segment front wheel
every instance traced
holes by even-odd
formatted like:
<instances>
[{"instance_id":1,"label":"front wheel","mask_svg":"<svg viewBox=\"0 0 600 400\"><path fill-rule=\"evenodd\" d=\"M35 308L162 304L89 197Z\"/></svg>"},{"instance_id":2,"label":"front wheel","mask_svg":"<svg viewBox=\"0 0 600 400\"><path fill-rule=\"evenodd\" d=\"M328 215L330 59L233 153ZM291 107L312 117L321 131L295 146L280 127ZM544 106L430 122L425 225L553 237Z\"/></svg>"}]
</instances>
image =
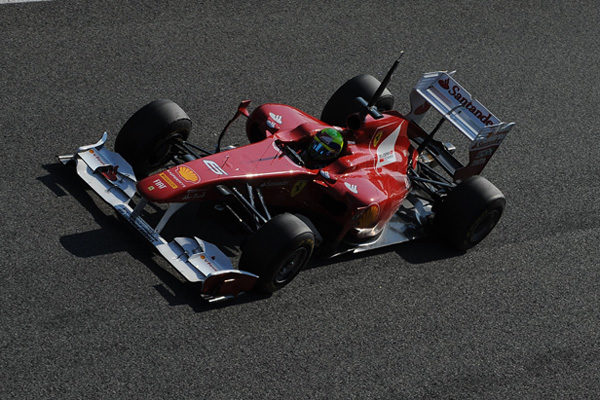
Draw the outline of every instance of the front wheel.
<instances>
[{"instance_id":1,"label":"front wheel","mask_svg":"<svg viewBox=\"0 0 600 400\"><path fill-rule=\"evenodd\" d=\"M288 284L308 262L312 254L315 241L313 231L301 220L292 214L286 213L275 216L264 225L244 244L239 264L240 269L253 273L259 276L255 289L261 292L270 294Z\"/></svg>"},{"instance_id":2,"label":"front wheel","mask_svg":"<svg viewBox=\"0 0 600 400\"><path fill-rule=\"evenodd\" d=\"M138 179L144 178L152 171L162 167L168 162L172 155L172 142L179 140L186 140L190 133L192 124L190 119L180 106L170 100L160 99L147 104L131 116L122 128L116 138L115 149L132 167Z\"/></svg>"},{"instance_id":3,"label":"front wheel","mask_svg":"<svg viewBox=\"0 0 600 400\"><path fill-rule=\"evenodd\" d=\"M480 176L473 176L460 183L444 198L434 206L435 214L434 222L440 235L449 243L460 250L466 250L474 246L484 239L492 230L500 219L506 204L505 198L501 191L486 179Z\"/></svg>"}]
</instances>

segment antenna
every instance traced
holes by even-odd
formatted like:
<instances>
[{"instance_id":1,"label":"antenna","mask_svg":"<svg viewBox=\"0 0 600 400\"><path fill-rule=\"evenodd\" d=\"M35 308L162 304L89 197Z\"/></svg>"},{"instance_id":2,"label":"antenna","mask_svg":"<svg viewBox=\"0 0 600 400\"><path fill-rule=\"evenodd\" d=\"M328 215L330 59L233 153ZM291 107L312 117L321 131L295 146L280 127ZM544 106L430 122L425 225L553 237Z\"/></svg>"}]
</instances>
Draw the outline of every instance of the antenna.
<instances>
[{"instance_id":1,"label":"antenna","mask_svg":"<svg viewBox=\"0 0 600 400\"><path fill-rule=\"evenodd\" d=\"M369 108L373 106L377 101L389 83L393 74L395 71L405 51L401 51L399 56L394 63L388 72L375 93L368 104Z\"/></svg>"}]
</instances>

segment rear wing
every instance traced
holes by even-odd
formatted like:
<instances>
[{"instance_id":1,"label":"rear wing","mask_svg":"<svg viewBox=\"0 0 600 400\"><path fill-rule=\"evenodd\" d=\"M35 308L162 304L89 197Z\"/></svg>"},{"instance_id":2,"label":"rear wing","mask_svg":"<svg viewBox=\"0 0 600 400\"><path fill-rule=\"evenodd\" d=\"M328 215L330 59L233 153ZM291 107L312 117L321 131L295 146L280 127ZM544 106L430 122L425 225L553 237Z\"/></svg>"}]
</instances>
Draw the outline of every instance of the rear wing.
<instances>
[{"instance_id":1,"label":"rear wing","mask_svg":"<svg viewBox=\"0 0 600 400\"><path fill-rule=\"evenodd\" d=\"M484 106L478 101L452 77L454 72L439 71L424 74L417 83L410 95L411 110L406 118L418 124L422 119L424 115L432 106L440 113L471 141L468 165L450 172L455 179L462 179L481 172L506 135L515 124L502 122Z\"/></svg>"}]
</instances>

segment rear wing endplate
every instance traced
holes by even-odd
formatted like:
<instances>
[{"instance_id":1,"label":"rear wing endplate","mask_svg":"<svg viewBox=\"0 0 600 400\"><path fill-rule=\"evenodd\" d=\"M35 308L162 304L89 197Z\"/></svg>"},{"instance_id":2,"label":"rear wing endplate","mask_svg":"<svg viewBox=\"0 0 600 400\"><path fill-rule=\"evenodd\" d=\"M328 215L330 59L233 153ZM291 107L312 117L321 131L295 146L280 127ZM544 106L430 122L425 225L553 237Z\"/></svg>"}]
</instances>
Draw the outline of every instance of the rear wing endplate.
<instances>
[{"instance_id":1,"label":"rear wing endplate","mask_svg":"<svg viewBox=\"0 0 600 400\"><path fill-rule=\"evenodd\" d=\"M457 170L453 176L458 180L481 172L506 135L515 124L502 122L484 106L478 101L452 77L454 72L439 71L426 73L420 78L410 95L411 111L406 118L418 124L431 106L439 112L472 142L469 153L469 164Z\"/></svg>"}]
</instances>

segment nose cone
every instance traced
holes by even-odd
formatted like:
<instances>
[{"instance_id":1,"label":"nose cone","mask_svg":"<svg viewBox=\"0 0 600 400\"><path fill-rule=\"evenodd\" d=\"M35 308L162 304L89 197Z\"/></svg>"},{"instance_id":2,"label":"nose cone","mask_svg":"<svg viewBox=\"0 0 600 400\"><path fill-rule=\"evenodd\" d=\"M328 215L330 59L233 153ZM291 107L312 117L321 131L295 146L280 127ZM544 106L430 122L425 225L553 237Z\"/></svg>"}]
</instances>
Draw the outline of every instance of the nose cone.
<instances>
[{"instance_id":1,"label":"nose cone","mask_svg":"<svg viewBox=\"0 0 600 400\"><path fill-rule=\"evenodd\" d=\"M137 186L139 193L144 197L155 202L165 202L180 195L194 186L201 182L201 177L190 165L179 165L154 175L152 175L140 181Z\"/></svg>"}]
</instances>

